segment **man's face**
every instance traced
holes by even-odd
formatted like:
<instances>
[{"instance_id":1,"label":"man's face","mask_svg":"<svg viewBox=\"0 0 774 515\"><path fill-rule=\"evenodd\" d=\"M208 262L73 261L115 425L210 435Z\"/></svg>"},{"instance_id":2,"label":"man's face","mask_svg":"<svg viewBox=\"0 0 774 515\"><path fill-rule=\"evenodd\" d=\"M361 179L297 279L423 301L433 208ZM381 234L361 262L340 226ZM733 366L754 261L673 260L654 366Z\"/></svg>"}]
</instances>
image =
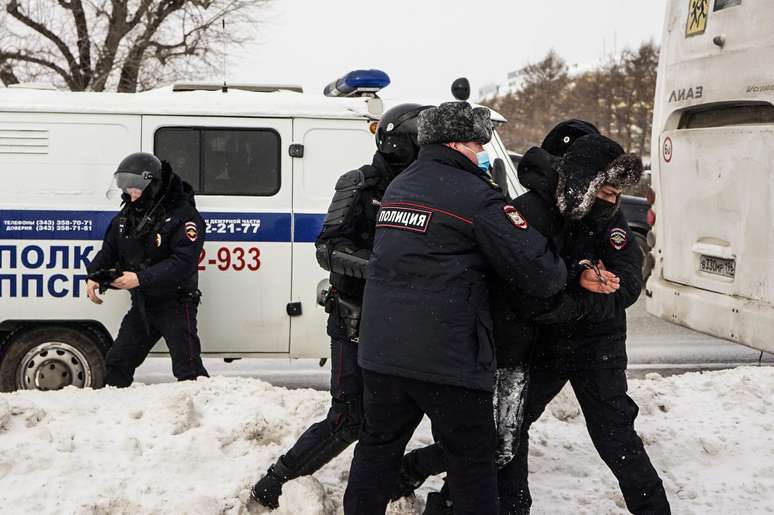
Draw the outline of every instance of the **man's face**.
<instances>
[{"instance_id":1,"label":"man's face","mask_svg":"<svg viewBox=\"0 0 774 515\"><path fill-rule=\"evenodd\" d=\"M483 150L483 145L477 142L468 142L464 143L454 142L448 144L449 147L461 153L467 157L472 163L477 165L478 161L475 155Z\"/></svg>"},{"instance_id":2,"label":"man's face","mask_svg":"<svg viewBox=\"0 0 774 515\"><path fill-rule=\"evenodd\" d=\"M143 192L141 189L137 188L127 188L126 192L130 197L130 202L134 202L139 199Z\"/></svg>"},{"instance_id":3,"label":"man's face","mask_svg":"<svg viewBox=\"0 0 774 515\"><path fill-rule=\"evenodd\" d=\"M622 192L621 189L611 185L604 185L597 193L596 198L612 203L617 203L619 197Z\"/></svg>"}]
</instances>

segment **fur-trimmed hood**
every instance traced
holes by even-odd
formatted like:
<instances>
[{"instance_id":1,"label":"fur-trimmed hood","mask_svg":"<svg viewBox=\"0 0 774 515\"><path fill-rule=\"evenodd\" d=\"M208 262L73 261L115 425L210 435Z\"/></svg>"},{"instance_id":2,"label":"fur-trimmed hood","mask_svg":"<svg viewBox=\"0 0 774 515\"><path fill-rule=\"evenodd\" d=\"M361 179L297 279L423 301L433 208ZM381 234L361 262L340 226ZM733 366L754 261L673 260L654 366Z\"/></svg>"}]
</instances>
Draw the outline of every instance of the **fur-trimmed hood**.
<instances>
[{"instance_id":1,"label":"fur-trimmed hood","mask_svg":"<svg viewBox=\"0 0 774 515\"><path fill-rule=\"evenodd\" d=\"M557 204L562 214L567 218L578 220L587 215L595 202L597 193L604 185L609 184L622 189L637 183L640 179L643 169L641 157L631 154L626 154L620 145L608 138L600 135L588 135L580 138L573 143L559 163L558 169L559 175L557 190Z\"/></svg>"},{"instance_id":2,"label":"fur-trimmed hood","mask_svg":"<svg viewBox=\"0 0 774 515\"><path fill-rule=\"evenodd\" d=\"M431 107L420 112L418 116L418 141L419 145L438 144L457 142L477 142L483 144L489 142L492 136L493 128L489 109L482 107L473 108L468 102L445 102L436 107Z\"/></svg>"}]
</instances>

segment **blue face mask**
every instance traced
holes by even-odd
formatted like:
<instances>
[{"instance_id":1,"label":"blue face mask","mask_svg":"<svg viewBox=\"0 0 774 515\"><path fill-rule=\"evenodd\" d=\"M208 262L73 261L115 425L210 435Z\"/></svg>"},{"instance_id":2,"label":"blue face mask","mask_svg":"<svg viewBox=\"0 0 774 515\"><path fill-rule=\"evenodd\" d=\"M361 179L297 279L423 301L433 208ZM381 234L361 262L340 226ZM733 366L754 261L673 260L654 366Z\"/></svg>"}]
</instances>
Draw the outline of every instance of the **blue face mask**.
<instances>
[{"instance_id":1,"label":"blue face mask","mask_svg":"<svg viewBox=\"0 0 774 515\"><path fill-rule=\"evenodd\" d=\"M484 149L483 151L476 153L477 163L478 167L484 172L488 172L490 168L490 160L488 152Z\"/></svg>"},{"instance_id":2,"label":"blue face mask","mask_svg":"<svg viewBox=\"0 0 774 515\"><path fill-rule=\"evenodd\" d=\"M490 160L488 152L485 149L480 152L475 152L471 149L465 145L461 145L470 152L475 154L478 168L484 172L488 172L490 168Z\"/></svg>"}]
</instances>

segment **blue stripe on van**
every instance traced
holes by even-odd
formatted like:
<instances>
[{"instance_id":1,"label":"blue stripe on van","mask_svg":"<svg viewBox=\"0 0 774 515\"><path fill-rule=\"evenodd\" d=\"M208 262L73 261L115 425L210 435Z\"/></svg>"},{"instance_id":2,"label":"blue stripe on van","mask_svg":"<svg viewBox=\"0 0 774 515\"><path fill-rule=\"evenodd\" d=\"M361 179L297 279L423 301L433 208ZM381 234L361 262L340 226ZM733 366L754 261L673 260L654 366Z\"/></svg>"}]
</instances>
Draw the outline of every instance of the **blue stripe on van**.
<instances>
[{"instance_id":1,"label":"blue stripe on van","mask_svg":"<svg viewBox=\"0 0 774 515\"><path fill-rule=\"evenodd\" d=\"M295 242L314 242L321 231L325 214L315 214L297 213L295 216Z\"/></svg>"},{"instance_id":2,"label":"blue stripe on van","mask_svg":"<svg viewBox=\"0 0 774 515\"><path fill-rule=\"evenodd\" d=\"M115 213L106 211L36 210L0 210L0 240L18 239L23 240L101 240ZM291 213L257 213L205 212L201 214L207 223L206 241L263 242L291 242ZM324 214L297 214L295 218L295 242L314 242L322 226Z\"/></svg>"}]
</instances>

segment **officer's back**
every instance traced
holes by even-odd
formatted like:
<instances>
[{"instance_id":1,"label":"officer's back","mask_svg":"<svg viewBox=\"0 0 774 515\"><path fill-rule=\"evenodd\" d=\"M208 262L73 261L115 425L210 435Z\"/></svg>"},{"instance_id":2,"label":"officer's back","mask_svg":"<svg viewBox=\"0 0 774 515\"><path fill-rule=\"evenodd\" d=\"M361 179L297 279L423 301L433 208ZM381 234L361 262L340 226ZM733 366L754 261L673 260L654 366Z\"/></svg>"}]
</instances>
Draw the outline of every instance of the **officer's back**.
<instances>
[{"instance_id":1,"label":"officer's back","mask_svg":"<svg viewBox=\"0 0 774 515\"><path fill-rule=\"evenodd\" d=\"M509 284L543 299L561 290L565 280L564 266L548 251L546 240L511 207L505 205L502 194L486 173L461 152L442 144L422 145L417 161L390 184L382 202L365 295L360 357L362 366L379 372L482 390L492 390L494 355L487 279L493 276L495 267Z\"/></svg>"},{"instance_id":2,"label":"officer's back","mask_svg":"<svg viewBox=\"0 0 774 515\"><path fill-rule=\"evenodd\" d=\"M442 145L430 145L422 148L417 163L396 179L385 195L377 223L377 234L371 261L364 312L380 316L365 317L361 337L361 360L370 365L379 363L383 373L396 372L388 368L406 368L405 357L417 355L424 362L412 374L415 378L483 389L489 389L494 356L490 338L492 323L489 315L485 280L489 268L477 246L473 223L474 216L489 202L497 202L500 196L471 161L458 152ZM476 327L483 335L482 341L473 333ZM399 229L394 231L378 231L384 228Z\"/></svg>"}]
</instances>

